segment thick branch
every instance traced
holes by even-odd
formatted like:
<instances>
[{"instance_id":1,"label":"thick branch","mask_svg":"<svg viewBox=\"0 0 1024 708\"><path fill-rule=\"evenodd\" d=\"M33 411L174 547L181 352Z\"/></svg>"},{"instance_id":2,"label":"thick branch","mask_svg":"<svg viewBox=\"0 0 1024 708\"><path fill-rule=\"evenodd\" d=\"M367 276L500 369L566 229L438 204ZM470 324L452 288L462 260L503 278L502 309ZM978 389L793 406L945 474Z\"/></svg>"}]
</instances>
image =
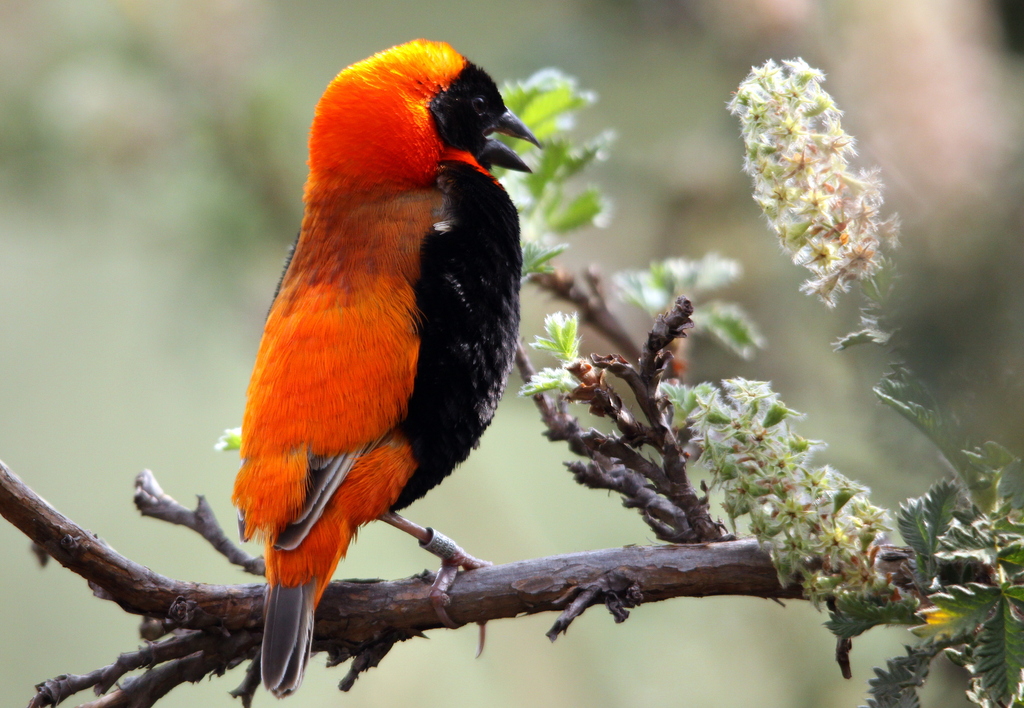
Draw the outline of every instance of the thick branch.
<instances>
[{"instance_id":1,"label":"thick branch","mask_svg":"<svg viewBox=\"0 0 1024 708\"><path fill-rule=\"evenodd\" d=\"M259 626L262 616L261 585L214 586L173 580L157 573L119 554L95 535L83 529L49 505L0 462L0 514L47 552L55 560L87 580L99 596L116 602L124 609L133 613L166 617L179 598L188 598L198 604L205 614L221 618L228 629Z\"/></svg>"},{"instance_id":2,"label":"thick branch","mask_svg":"<svg viewBox=\"0 0 1024 708\"><path fill-rule=\"evenodd\" d=\"M461 573L451 589L449 612L458 623L473 623L546 611L562 611L580 588L599 585L610 572L633 580L646 603L680 596L745 595L772 598L798 598L802 594L798 587L781 588L771 561L752 539L704 545L615 548L528 560ZM264 585L213 585L172 580L127 559L56 511L0 463L0 513L62 564L97 586L103 597L113 600L129 612L165 617L173 611L181 626L217 626L230 630L261 628ZM442 626L429 598L430 578L427 574L397 581L331 583L317 611L316 638L321 641L359 644L396 630L412 634Z\"/></svg>"}]
</instances>

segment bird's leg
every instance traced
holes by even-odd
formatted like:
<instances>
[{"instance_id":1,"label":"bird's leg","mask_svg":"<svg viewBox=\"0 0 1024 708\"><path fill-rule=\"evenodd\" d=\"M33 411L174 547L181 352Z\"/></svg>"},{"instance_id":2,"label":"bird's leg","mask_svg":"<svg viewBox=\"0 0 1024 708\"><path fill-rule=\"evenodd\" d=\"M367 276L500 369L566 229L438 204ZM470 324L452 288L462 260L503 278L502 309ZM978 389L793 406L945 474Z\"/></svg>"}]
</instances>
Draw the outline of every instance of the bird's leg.
<instances>
[{"instance_id":1,"label":"bird's leg","mask_svg":"<svg viewBox=\"0 0 1024 708\"><path fill-rule=\"evenodd\" d=\"M460 626L452 620L445 609L450 602L447 592L454 580L460 567L469 570L480 568L492 565L489 561L478 559L468 554L451 539L431 528L425 528L393 512L386 512L379 519L415 537L421 547L442 559L442 563L430 590L431 601L442 623L449 628L456 628ZM481 650L483 629L481 624Z\"/></svg>"}]
</instances>

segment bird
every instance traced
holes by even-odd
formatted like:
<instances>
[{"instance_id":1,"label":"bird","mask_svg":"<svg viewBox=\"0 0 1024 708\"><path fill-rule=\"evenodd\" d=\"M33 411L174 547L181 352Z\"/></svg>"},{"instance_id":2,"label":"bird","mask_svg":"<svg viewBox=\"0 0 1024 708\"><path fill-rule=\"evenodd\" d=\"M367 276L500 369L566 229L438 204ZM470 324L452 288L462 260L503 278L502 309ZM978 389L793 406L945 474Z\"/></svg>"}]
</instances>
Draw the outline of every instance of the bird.
<instances>
[{"instance_id":1,"label":"bird","mask_svg":"<svg viewBox=\"0 0 1024 708\"><path fill-rule=\"evenodd\" d=\"M493 135L498 133L541 145L525 124L507 108L492 78L447 43L419 39L387 49L344 69L331 81L316 106L309 136L309 173L303 190L304 216L268 313L247 392L242 424L241 461L233 491L241 538L264 542L267 584L260 666L264 687L279 698L299 688L311 653L315 608L359 527L379 518L409 533L444 560L430 595L444 625L455 626L445 609L445 591L460 568L485 566L436 530L421 527L397 514L446 478L469 455L492 420L513 364L518 337L522 260L517 209L491 172L494 167L530 172L522 157Z\"/></svg>"}]
</instances>

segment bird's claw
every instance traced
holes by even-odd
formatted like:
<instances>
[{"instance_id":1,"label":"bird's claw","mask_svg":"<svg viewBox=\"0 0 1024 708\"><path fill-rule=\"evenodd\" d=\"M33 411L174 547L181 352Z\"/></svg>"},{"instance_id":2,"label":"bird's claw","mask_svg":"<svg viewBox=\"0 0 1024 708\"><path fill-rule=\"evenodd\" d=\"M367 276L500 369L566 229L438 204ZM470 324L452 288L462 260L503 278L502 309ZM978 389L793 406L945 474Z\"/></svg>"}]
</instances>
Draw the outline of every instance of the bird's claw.
<instances>
[{"instance_id":1,"label":"bird's claw","mask_svg":"<svg viewBox=\"0 0 1024 708\"><path fill-rule=\"evenodd\" d=\"M468 554L452 540L434 529L428 528L430 536L426 542L421 542L420 546L442 559L442 564L436 575L430 591L431 602L442 624L450 628L457 628L461 626L452 620L446 609L451 601L447 593L456 578L459 569L472 570L493 565L490 561L479 559Z\"/></svg>"},{"instance_id":2,"label":"bird's claw","mask_svg":"<svg viewBox=\"0 0 1024 708\"><path fill-rule=\"evenodd\" d=\"M429 595L432 604L439 619L444 626L451 628L459 628L458 624L452 620L446 609L451 600L447 593L455 579L460 567L469 570L481 568L492 565L489 561L476 558L468 554L451 539L429 527L422 527L394 512L386 512L378 518L418 539L420 547L441 558L442 564L434 579ZM485 623L480 623L480 636L477 652L478 657L483 650L485 635Z\"/></svg>"},{"instance_id":3,"label":"bird's claw","mask_svg":"<svg viewBox=\"0 0 1024 708\"><path fill-rule=\"evenodd\" d=\"M435 612L443 625L452 629L458 628L460 625L454 622L447 612L446 607L451 603L451 598L444 589L438 585L438 581L442 576L442 572L438 571L435 582L430 591L429 596ZM447 587L451 584L449 580Z\"/></svg>"}]
</instances>

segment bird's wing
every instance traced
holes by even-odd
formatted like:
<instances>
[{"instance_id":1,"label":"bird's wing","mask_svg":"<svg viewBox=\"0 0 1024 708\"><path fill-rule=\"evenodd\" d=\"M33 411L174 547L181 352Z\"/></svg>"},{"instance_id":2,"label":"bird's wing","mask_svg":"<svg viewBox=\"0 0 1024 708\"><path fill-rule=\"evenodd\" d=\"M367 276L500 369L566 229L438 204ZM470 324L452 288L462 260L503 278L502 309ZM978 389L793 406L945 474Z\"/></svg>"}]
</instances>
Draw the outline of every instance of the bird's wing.
<instances>
[{"instance_id":1,"label":"bird's wing","mask_svg":"<svg viewBox=\"0 0 1024 708\"><path fill-rule=\"evenodd\" d=\"M332 456L309 455L309 478L311 483L306 495L306 499L299 516L280 533L275 540L274 546L279 550L293 550L298 547L321 516L328 502L347 476L357 459L377 446L379 440L356 451Z\"/></svg>"}]
</instances>

